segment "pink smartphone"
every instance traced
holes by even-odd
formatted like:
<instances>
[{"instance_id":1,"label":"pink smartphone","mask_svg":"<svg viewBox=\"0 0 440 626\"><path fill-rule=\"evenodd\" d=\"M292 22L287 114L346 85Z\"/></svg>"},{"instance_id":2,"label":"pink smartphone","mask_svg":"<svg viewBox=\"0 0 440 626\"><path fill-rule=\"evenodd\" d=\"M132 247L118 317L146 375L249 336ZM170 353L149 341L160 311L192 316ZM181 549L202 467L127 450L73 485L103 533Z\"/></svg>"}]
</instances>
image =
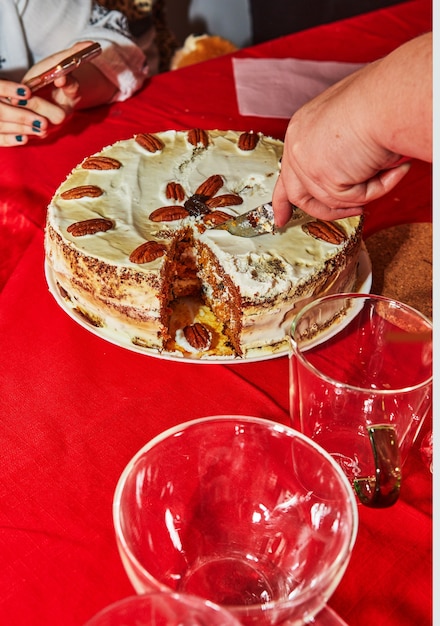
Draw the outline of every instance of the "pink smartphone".
<instances>
[{"instance_id":1,"label":"pink smartphone","mask_svg":"<svg viewBox=\"0 0 440 626\"><path fill-rule=\"evenodd\" d=\"M99 55L102 50L99 43L94 43L76 53L67 57L51 68L41 74L30 79L25 84L34 92L51 83L58 78L68 74L77 68L82 64L89 61Z\"/></svg>"}]
</instances>

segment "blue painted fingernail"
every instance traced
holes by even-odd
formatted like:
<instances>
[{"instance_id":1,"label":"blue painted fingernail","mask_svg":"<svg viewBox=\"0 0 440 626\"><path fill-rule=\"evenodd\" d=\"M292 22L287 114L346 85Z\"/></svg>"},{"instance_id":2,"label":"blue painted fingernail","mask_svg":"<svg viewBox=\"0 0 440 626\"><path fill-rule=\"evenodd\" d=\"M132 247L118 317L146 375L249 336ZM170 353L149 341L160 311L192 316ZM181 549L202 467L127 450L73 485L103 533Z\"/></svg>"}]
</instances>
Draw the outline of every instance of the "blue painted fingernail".
<instances>
[{"instance_id":1,"label":"blue painted fingernail","mask_svg":"<svg viewBox=\"0 0 440 626\"><path fill-rule=\"evenodd\" d=\"M32 124L32 129L36 132L40 132L41 122L38 120L34 120Z\"/></svg>"},{"instance_id":2,"label":"blue painted fingernail","mask_svg":"<svg viewBox=\"0 0 440 626\"><path fill-rule=\"evenodd\" d=\"M23 87L19 87L18 89L17 87L17 95L22 96L24 96L26 92L26 91Z\"/></svg>"},{"instance_id":3,"label":"blue painted fingernail","mask_svg":"<svg viewBox=\"0 0 440 626\"><path fill-rule=\"evenodd\" d=\"M21 142L23 141L23 137L22 135L18 135L15 137L17 142Z\"/></svg>"},{"instance_id":4,"label":"blue painted fingernail","mask_svg":"<svg viewBox=\"0 0 440 626\"><path fill-rule=\"evenodd\" d=\"M19 106L26 106L28 102L27 100L19 100L18 103Z\"/></svg>"}]
</instances>

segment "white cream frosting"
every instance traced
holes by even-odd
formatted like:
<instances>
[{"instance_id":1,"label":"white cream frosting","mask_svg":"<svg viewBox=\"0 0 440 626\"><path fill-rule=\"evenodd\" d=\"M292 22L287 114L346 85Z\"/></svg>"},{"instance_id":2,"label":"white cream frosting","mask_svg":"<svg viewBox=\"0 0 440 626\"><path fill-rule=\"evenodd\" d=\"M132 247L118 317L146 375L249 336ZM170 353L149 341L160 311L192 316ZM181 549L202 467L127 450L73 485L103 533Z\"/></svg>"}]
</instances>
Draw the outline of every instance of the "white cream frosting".
<instances>
[{"instance_id":1,"label":"white cream frosting","mask_svg":"<svg viewBox=\"0 0 440 626\"><path fill-rule=\"evenodd\" d=\"M234 216L270 200L279 168L279 162L282 152L282 142L267 138L261 138L256 149L251 152L245 152L238 149L237 144L238 133L232 132L210 131L211 143L207 149L195 148L188 142L186 132L167 131L156 135L166 144L162 151L150 154L132 139L121 141L104 149L98 154L109 156L123 163L119 170L84 170L79 165L59 188L49 208L50 223L56 226L63 238L75 244L76 248L106 261L126 265L131 251L146 240L160 236L160 231L182 226L182 220L164 224L152 222L147 218L156 208L180 203L166 199L165 191L167 182L180 182L189 198L200 184L213 174L221 174L226 184L215 194L237 193L243 198L243 205L222 209ZM105 217L115 220L115 228L105 233L78 238L67 233L66 228L73 222L95 217ZM82 198L72 201L61 198L60 193L73 187L82 185L96 185L104 189L104 194L98 198Z\"/></svg>"},{"instance_id":2,"label":"white cream frosting","mask_svg":"<svg viewBox=\"0 0 440 626\"><path fill-rule=\"evenodd\" d=\"M301 282L309 279L312 272L334 256L336 250L342 247L314 239L303 231L301 225L312 219L304 215L297 220L293 218L289 225L281 232L273 234L265 234L252 238L244 238L232 237L229 233L219 230L208 230L199 238L212 249L227 273L234 275L234 280L239 286L243 298L254 302L260 299L264 301L281 293L287 294L291 289L296 289ZM354 232L359 222L358 218L343 220L345 230ZM240 239L238 245L236 239Z\"/></svg>"}]
</instances>

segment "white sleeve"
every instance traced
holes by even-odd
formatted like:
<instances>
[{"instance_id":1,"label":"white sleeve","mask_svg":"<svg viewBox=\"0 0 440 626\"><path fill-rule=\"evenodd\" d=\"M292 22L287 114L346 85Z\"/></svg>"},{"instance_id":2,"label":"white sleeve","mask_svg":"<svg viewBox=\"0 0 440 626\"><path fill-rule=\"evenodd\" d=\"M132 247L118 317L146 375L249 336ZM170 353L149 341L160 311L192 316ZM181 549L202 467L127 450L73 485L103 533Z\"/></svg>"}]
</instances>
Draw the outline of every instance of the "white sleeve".
<instances>
[{"instance_id":1,"label":"white sleeve","mask_svg":"<svg viewBox=\"0 0 440 626\"><path fill-rule=\"evenodd\" d=\"M103 52L93 62L98 68L119 90L113 99L115 101L121 101L126 99L142 86L148 74L148 63L144 54L131 37L126 17L117 11L109 11L94 2L91 17L89 23L80 34L70 41L70 45L78 41L88 39L100 42Z\"/></svg>"},{"instance_id":2,"label":"white sleeve","mask_svg":"<svg viewBox=\"0 0 440 626\"><path fill-rule=\"evenodd\" d=\"M112 100L119 101L126 99L142 86L148 74L148 64L146 55L130 36L127 19L119 11L111 11L99 5L93 0L5 0L10 11L16 11L21 25L21 32L6 33L7 37L16 40L21 37L27 50L25 61L26 66L15 67L16 73L21 75L16 80L20 78L31 65L52 54L68 48L78 41L90 40L99 42L103 50L102 54L92 61L109 80L117 87L118 91ZM0 41L0 53L3 46ZM4 0L0 0L0 9L2 4Z\"/></svg>"}]
</instances>

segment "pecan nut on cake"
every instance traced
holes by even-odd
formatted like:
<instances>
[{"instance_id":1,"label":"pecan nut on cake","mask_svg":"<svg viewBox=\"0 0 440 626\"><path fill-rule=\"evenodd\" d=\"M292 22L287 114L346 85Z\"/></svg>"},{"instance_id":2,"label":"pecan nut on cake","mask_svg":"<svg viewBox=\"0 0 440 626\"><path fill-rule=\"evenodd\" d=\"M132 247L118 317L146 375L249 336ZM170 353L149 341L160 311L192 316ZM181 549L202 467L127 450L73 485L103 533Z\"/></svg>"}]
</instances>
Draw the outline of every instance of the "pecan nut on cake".
<instances>
[{"instance_id":1,"label":"pecan nut on cake","mask_svg":"<svg viewBox=\"0 0 440 626\"><path fill-rule=\"evenodd\" d=\"M361 245L362 217L351 217L330 223L317 220L299 211L283 229L251 238L242 238L215 227L224 221L269 201L279 172L283 143L262 133L192 129L188 131L140 133L132 138L118 142L87 158L72 171L56 192L48 208L45 242L47 266L64 304L96 328L102 329L137 349L198 359L266 357L286 351L288 330L295 312L311 299L324 294L352 290L355 286Z\"/></svg>"}]
</instances>

